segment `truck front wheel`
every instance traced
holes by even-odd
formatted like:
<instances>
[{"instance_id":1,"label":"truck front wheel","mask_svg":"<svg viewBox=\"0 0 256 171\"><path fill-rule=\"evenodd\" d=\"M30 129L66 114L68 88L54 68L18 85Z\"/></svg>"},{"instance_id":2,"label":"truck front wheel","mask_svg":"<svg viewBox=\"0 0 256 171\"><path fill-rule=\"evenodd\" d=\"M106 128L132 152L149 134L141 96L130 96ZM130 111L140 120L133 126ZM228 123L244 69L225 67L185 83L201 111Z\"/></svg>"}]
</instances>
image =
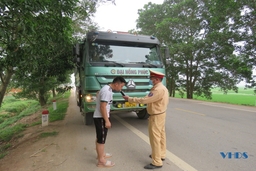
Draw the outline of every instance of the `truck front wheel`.
<instances>
[{"instance_id":1,"label":"truck front wheel","mask_svg":"<svg viewBox=\"0 0 256 171\"><path fill-rule=\"evenodd\" d=\"M141 119L147 119L149 116L149 114L148 114L146 109L144 109L138 112L137 113L138 118Z\"/></svg>"},{"instance_id":2,"label":"truck front wheel","mask_svg":"<svg viewBox=\"0 0 256 171\"><path fill-rule=\"evenodd\" d=\"M91 125L93 122L93 112L88 112L90 113L85 113L84 116L84 121L85 125Z\"/></svg>"}]
</instances>

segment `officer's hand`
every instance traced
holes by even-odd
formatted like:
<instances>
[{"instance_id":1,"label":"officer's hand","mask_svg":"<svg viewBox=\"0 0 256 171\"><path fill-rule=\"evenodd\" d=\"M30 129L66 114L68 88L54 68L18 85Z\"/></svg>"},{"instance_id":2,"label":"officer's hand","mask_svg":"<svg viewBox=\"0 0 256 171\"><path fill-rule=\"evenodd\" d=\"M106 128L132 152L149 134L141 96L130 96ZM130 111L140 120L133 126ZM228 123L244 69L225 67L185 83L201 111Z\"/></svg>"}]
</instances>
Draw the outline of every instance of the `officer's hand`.
<instances>
[{"instance_id":1,"label":"officer's hand","mask_svg":"<svg viewBox=\"0 0 256 171\"><path fill-rule=\"evenodd\" d=\"M121 96L127 101L128 101L129 96Z\"/></svg>"}]
</instances>

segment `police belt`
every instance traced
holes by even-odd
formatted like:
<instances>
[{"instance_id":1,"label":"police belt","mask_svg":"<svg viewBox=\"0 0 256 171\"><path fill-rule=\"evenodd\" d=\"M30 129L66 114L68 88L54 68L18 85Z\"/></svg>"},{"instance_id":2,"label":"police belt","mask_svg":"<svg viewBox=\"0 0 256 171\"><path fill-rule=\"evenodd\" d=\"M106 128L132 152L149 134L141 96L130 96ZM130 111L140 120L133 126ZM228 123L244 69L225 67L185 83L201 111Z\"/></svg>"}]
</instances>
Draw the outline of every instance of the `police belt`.
<instances>
[{"instance_id":1,"label":"police belt","mask_svg":"<svg viewBox=\"0 0 256 171\"><path fill-rule=\"evenodd\" d=\"M155 114L149 114L149 116L161 115L162 114L166 113L166 111L163 112Z\"/></svg>"}]
</instances>

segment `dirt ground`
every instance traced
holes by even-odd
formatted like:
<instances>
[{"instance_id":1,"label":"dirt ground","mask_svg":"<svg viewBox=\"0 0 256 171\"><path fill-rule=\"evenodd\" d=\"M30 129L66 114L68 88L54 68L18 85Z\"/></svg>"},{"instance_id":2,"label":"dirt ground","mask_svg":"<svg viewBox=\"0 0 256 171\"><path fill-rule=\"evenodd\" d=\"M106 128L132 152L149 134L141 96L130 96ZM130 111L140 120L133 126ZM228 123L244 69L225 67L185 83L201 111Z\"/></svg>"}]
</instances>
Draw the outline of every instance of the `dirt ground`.
<instances>
[{"instance_id":1,"label":"dirt ground","mask_svg":"<svg viewBox=\"0 0 256 171\"><path fill-rule=\"evenodd\" d=\"M42 128L42 124L27 128L23 133L23 137L12 139L10 143L13 144L9 150L7 155L2 159L0 159L0 171L30 171L35 170L39 171L51 170L55 166L61 165L66 159L56 155L61 153L59 143L65 139L59 138L59 135L67 129L65 126L69 118L74 114L71 110L76 110L77 106L74 103L72 97L75 93L71 93L71 96L69 100L69 106L65 120L61 121L57 121L49 124L49 125ZM18 122L29 124L41 120L41 111L24 118ZM54 132L52 131L58 132L58 136L52 137L40 138L40 134L44 132ZM66 149L72 150L72 143L65 144Z\"/></svg>"},{"instance_id":2,"label":"dirt ground","mask_svg":"<svg viewBox=\"0 0 256 171\"><path fill-rule=\"evenodd\" d=\"M79 109L76 104L75 95L72 91L69 101L69 106L64 120L51 123L47 126L43 127L40 125L28 128L24 132L21 138L12 140L12 146L7 156L0 160L0 171L100 171L104 170L121 171L145 171L143 167L152 160L147 156L150 154L150 146L141 138L133 133L121 123L114 119L113 120L113 125L116 125L111 130L108 136L108 141L105 151L114 154L109 160L113 161L117 164L112 168L106 169L97 167L95 144L95 138L96 138L94 125L84 125L83 118L80 113ZM166 160L163 168L159 169L159 171L180 171L179 168L168 160ZM40 112L24 119L20 122L27 123L33 122L41 118ZM54 132L52 131L58 132L58 136L52 136L41 138L38 136L43 132ZM147 129L147 125L146 121L137 120L136 114L129 114L129 118L137 122L142 122ZM127 116L125 112L123 116Z\"/></svg>"}]
</instances>

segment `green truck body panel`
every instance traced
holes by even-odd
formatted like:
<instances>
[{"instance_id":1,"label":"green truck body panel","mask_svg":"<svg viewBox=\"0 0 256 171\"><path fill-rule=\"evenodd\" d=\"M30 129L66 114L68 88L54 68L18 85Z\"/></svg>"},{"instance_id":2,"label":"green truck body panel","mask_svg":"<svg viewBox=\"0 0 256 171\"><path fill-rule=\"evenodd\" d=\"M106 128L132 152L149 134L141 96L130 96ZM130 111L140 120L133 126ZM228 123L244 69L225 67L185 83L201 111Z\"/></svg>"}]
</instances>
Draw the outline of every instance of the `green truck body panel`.
<instances>
[{"instance_id":1,"label":"green truck body panel","mask_svg":"<svg viewBox=\"0 0 256 171\"><path fill-rule=\"evenodd\" d=\"M123 76L127 82L127 85L123 87L123 92L132 97L143 97L147 95L152 87L149 81L149 76L150 74L149 69L160 72L165 74L165 70L160 53L160 45L158 39L151 36L102 32L89 32L84 42L76 48L77 65L75 73L75 78L77 101L81 111L87 120L90 120L95 109L96 103L95 101L97 93L103 86L111 83L116 76ZM145 111L146 105L130 104L124 101L120 92L113 92L113 101L111 107L111 112L119 111L134 111L138 113L143 110ZM163 82L165 85L166 79L164 76ZM85 121L87 125L92 121Z\"/></svg>"}]
</instances>

